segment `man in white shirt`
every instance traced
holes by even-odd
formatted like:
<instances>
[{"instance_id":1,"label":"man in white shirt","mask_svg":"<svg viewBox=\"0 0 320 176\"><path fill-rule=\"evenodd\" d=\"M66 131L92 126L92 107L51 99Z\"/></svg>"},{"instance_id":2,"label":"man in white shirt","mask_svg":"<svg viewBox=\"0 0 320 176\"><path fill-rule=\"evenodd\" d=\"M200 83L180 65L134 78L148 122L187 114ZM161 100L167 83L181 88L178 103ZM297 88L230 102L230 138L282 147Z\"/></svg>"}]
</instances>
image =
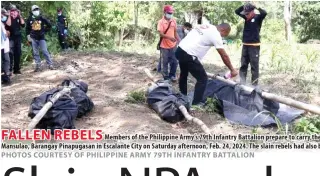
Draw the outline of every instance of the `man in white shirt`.
<instances>
[{"instance_id":1,"label":"man in white shirt","mask_svg":"<svg viewBox=\"0 0 320 176\"><path fill-rule=\"evenodd\" d=\"M229 69L231 72L231 76L234 77L239 73L233 67L227 54L224 49L222 38L228 36L230 32L231 28L229 24L224 23L217 26L212 25L208 24L201 25L191 30L185 38L180 42L177 50L175 54L177 59L179 60L180 72L179 87L182 94L187 95L187 79L189 71L197 80L195 87L194 99L193 100L192 105L197 105L200 103L202 103L203 97L207 82L207 75L205 70L200 62L212 46L215 46L222 59L224 63Z\"/></svg>"},{"instance_id":2,"label":"man in white shirt","mask_svg":"<svg viewBox=\"0 0 320 176\"><path fill-rule=\"evenodd\" d=\"M9 40L9 36L7 31L5 28L4 22L5 22L9 15L5 9L1 9L1 16L2 20L1 27L1 59L2 61L1 72L4 74L0 77L2 77L2 83L9 84L10 84L10 60L9 53L10 49Z\"/></svg>"}]
</instances>

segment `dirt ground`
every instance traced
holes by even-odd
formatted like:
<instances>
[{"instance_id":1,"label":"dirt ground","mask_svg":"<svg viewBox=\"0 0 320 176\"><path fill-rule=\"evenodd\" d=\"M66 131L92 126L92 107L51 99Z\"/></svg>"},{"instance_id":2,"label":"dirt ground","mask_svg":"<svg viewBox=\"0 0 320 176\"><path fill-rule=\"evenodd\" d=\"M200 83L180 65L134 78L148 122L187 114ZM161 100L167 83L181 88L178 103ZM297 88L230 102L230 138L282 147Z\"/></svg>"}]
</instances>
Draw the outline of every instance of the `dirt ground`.
<instances>
[{"instance_id":1,"label":"dirt ground","mask_svg":"<svg viewBox=\"0 0 320 176\"><path fill-rule=\"evenodd\" d=\"M84 118L76 120L75 124L77 128L84 129L102 129L105 133L114 134L133 134L137 133L144 134L154 133L177 134L183 133L184 134L197 133L201 130L196 126L185 122L182 127L176 127L161 120L158 115L144 104L132 104L125 102L126 96L130 91L143 89L144 91L150 82L143 71L144 67L152 70L155 66L155 61L158 57L152 56L118 52L98 53L76 52L71 51L60 55L54 58L57 70L49 70L44 67L43 72L33 73L33 65L25 66L22 70L23 75L14 75L12 79L13 84L10 86L2 86L1 91L2 104L1 109L1 127L9 129L22 129L26 128L31 119L27 116L30 104L33 98L61 83L66 77L80 79L89 84L88 93L95 105L94 110ZM252 128L236 125L232 125L219 115L200 113L198 118L202 119L213 133L231 134L246 133L252 133ZM276 129L272 128L261 129L261 133L275 133ZM221 71L224 69L211 69Z\"/></svg>"}]
</instances>

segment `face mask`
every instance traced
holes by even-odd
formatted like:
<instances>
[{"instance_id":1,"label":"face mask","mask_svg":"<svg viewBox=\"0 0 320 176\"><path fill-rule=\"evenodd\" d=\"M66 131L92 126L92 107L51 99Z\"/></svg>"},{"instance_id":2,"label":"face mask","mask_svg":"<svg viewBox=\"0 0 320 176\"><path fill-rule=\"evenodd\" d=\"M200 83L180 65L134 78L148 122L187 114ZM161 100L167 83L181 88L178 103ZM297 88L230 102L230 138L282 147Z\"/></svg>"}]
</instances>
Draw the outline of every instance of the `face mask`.
<instances>
[{"instance_id":1,"label":"face mask","mask_svg":"<svg viewBox=\"0 0 320 176\"><path fill-rule=\"evenodd\" d=\"M167 19L171 19L173 15L171 14L165 14L165 16Z\"/></svg>"},{"instance_id":2,"label":"face mask","mask_svg":"<svg viewBox=\"0 0 320 176\"><path fill-rule=\"evenodd\" d=\"M58 16L61 16L63 14L59 13L58 12Z\"/></svg>"},{"instance_id":3,"label":"face mask","mask_svg":"<svg viewBox=\"0 0 320 176\"><path fill-rule=\"evenodd\" d=\"M184 28L184 33L187 34L189 33L189 30L185 29Z\"/></svg>"},{"instance_id":4,"label":"face mask","mask_svg":"<svg viewBox=\"0 0 320 176\"><path fill-rule=\"evenodd\" d=\"M7 16L3 16L1 20L3 21L1 22L5 22L7 20Z\"/></svg>"},{"instance_id":5,"label":"face mask","mask_svg":"<svg viewBox=\"0 0 320 176\"><path fill-rule=\"evenodd\" d=\"M40 13L40 11L36 10L38 11L34 11L32 12L34 16L38 16Z\"/></svg>"}]
</instances>

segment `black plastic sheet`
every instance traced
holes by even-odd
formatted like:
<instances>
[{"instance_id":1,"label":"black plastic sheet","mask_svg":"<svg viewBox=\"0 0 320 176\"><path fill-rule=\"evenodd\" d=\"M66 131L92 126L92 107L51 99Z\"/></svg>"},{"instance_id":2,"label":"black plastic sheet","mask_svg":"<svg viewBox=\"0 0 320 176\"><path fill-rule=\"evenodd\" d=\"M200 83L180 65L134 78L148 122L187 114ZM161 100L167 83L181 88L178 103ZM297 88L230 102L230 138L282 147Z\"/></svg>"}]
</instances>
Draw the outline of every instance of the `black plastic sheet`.
<instances>
[{"instance_id":1,"label":"black plastic sheet","mask_svg":"<svg viewBox=\"0 0 320 176\"><path fill-rule=\"evenodd\" d=\"M78 113L78 109L77 105L70 97L66 96L62 96L53 105L47 112L36 126L36 128L43 129L50 129L52 133L55 129L75 129L74 122L73 122L76 117ZM34 98L30 106L29 112L28 115L32 120L36 115L51 98L52 96L60 91L60 89L55 88L45 92L39 96Z\"/></svg>"},{"instance_id":2,"label":"black plastic sheet","mask_svg":"<svg viewBox=\"0 0 320 176\"><path fill-rule=\"evenodd\" d=\"M71 88L71 93L70 95L76 103L78 107L78 113L77 117L80 118L84 116L94 108L94 105L92 101L86 94L88 89L88 85L85 83L80 81L74 80L66 80L60 85L65 86L70 86L71 84L77 87L72 89Z\"/></svg>"},{"instance_id":3,"label":"black plastic sheet","mask_svg":"<svg viewBox=\"0 0 320 176\"><path fill-rule=\"evenodd\" d=\"M273 125L277 124L277 120L283 125L291 122L302 114L304 113L304 111L291 108L281 103L270 100L264 99L261 95L261 91L257 89L250 93L245 92L237 85L233 86L218 80L214 79L215 80L208 80L203 99L204 104L208 98L214 98L218 100L219 104L224 116L232 123L240 124L250 126L266 126ZM193 96L193 92L188 94L189 102L192 102Z\"/></svg>"},{"instance_id":4,"label":"black plastic sheet","mask_svg":"<svg viewBox=\"0 0 320 176\"><path fill-rule=\"evenodd\" d=\"M64 86L70 86L72 87L70 95L65 95L59 98L47 112L37 125L36 128L41 129L50 129L52 133L56 129L75 129L74 120L77 118L81 118L93 109L94 105L92 101L86 94L88 90L88 85L84 82L72 80L64 80L61 85ZM34 98L31 103L28 115L32 120L36 115L51 98L57 93L63 89L61 88L54 88L50 90L43 93L39 96Z\"/></svg>"},{"instance_id":5,"label":"black plastic sheet","mask_svg":"<svg viewBox=\"0 0 320 176\"><path fill-rule=\"evenodd\" d=\"M180 111L177 106L177 105L181 104L185 106L188 110L189 109L189 105L187 96L184 96L174 91L173 88L168 82L164 81L159 81L156 86L151 88L148 90L147 101L148 105L158 114L159 114L160 118L170 123L175 123L183 120L184 118L183 114Z\"/></svg>"}]
</instances>

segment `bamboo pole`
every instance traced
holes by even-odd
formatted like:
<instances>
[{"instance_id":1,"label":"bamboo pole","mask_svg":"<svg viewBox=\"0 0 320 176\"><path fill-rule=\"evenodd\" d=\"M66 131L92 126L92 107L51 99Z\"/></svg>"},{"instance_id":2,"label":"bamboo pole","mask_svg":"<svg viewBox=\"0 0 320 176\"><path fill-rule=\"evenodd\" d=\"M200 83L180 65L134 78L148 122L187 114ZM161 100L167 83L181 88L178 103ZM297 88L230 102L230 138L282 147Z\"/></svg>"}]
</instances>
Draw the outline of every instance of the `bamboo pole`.
<instances>
[{"instance_id":1,"label":"bamboo pole","mask_svg":"<svg viewBox=\"0 0 320 176\"><path fill-rule=\"evenodd\" d=\"M211 134L210 130L209 129L205 123L199 119L190 115L185 107L186 106L180 105L178 107L181 112L187 120L192 122L200 126L201 129L207 134Z\"/></svg>"},{"instance_id":2,"label":"bamboo pole","mask_svg":"<svg viewBox=\"0 0 320 176\"><path fill-rule=\"evenodd\" d=\"M201 129L207 134L211 134L210 130L209 129L204 122L199 119L190 115L185 107L185 106L182 105L177 103L178 104L175 104L187 120L192 122L200 126ZM144 69L144 71L147 75L148 77L153 83L154 85L156 82L156 80L152 75L149 69L145 68L147 69Z\"/></svg>"},{"instance_id":3,"label":"bamboo pole","mask_svg":"<svg viewBox=\"0 0 320 176\"><path fill-rule=\"evenodd\" d=\"M266 92L262 92L262 97L264 98L278 102L300 109L313 113L318 114L320 115L320 107L315 105L309 104L308 104L294 100L290 98L284 97L270 93ZM237 83L231 80L228 80L222 77L211 73L207 73L208 77L210 77L224 82L231 85L236 85ZM251 92L255 89L244 85L239 85L244 91L249 92Z\"/></svg>"}]
</instances>

